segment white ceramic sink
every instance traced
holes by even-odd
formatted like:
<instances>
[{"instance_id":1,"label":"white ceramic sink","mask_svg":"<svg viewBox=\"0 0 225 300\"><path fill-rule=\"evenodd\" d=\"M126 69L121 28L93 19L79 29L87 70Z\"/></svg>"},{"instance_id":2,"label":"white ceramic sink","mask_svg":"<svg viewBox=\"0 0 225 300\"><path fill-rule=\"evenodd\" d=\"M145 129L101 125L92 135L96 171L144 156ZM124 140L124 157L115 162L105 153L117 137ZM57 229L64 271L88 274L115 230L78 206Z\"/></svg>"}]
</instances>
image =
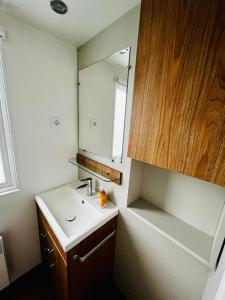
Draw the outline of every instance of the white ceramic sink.
<instances>
[{"instance_id":1,"label":"white ceramic sink","mask_svg":"<svg viewBox=\"0 0 225 300\"><path fill-rule=\"evenodd\" d=\"M86 196L86 188L79 190L75 188L83 183L78 181L71 184L68 184L46 192L35 196L36 201L39 207L46 218L58 239L64 250L67 251L76 245L82 240L92 233L111 219L118 214L118 208L109 202L106 208L99 207L97 196Z\"/></svg>"}]
</instances>

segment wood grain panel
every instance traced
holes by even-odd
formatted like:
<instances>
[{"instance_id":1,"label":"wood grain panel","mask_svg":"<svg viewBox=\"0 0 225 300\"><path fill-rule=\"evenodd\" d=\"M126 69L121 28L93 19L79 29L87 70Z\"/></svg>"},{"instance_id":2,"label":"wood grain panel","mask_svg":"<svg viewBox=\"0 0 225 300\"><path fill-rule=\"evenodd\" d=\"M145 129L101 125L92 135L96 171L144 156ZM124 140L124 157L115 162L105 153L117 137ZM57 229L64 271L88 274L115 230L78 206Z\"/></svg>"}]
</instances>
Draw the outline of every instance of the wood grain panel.
<instances>
[{"instance_id":1,"label":"wood grain panel","mask_svg":"<svg viewBox=\"0 0 225 300\"><path fill-rule=\"evenodd\" d=\"M122 173L110 167L100 163L96 161L82 155L78 153L76 159L79 164L93 171L98 174L99 174L115 183L119 185L121 185L122 177Z\"/></svg>"},{"instance_id":2,"label":"wood grain panel","mask_svg":"<svg viewBox=\"0 0 225 300\"><path fill-rule=\"evenodd\" d=\"M160 167L173 170L218 184L225 185L225 0L142 0L134 92L128 156Z\"/></svg>"},{"instance_id":3,"label":"wood grain panel","mask_svg":"<svg viewBox=\"0 0 225 300\"><path fill-rule=\"evenodd\" d=\"M45 268L49 275L55 291L56 295L56 299L61 300L69 300L68 277L67 267L68 262L67 255L64 251L46 219L38 207L37 206L39 228L40 234L40 240L41 248L42 260L44 264Z\"/></svg>"},{"instance_id":4,"label":"wood grain panel","mask_svg":"<svg viewBox=\"0 0 225 300\"><path fill-rule=\"evenodd\" d=\"M37 207L38 221L40 230L41 230L48 235L51 240L52 240L55 245L55 246L62 257L62 258L64 262L66 266L67 264L67 254L62 247L54 233L51 227L45 217L41 211L37 205Z\"/></svg>"},{"instance_id":5,"label":"wood grain panel","mask_svg":"<svg viewBox=\"0 0 225 300\"><path fill-rule=\"evenodd\" d=\"M71 256L71 261L69 273L69 277L72 278L71 283L71 293L72 299L101 299L105 289L108 284L112 283L113 267L114 256L115 250L115 240L116 236L114 235L101 247L91 256L84 262L81 262L77 259L73 261ZM75 255L83 256L89 252L110 234L116 227L117 221L117 217L111 220L92 234L73 249L72 256Z\"/></svg>"}]
</instances>

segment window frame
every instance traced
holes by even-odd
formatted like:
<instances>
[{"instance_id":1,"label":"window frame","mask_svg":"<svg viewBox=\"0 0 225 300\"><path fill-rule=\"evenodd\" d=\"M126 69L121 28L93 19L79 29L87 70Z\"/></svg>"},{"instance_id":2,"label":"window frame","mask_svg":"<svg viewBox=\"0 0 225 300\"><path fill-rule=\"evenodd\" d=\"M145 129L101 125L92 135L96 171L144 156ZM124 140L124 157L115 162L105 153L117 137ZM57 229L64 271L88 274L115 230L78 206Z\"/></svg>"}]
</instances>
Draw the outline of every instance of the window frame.
<instances>
[{"instance_id":1,"label":"window frame","mask_svg":"<svg viewBox=\"0 0 225 300\"><path fill-rule=\"evenodd\" d=\"M4 172L5 174L5 182L0 183L0 196L6 194L18 191L19 190L18 185L17 175L13 143L11 131L10 121L7 100L7 94L5 74L5 62L3 44L5 35L0 35L0 92L1 90L0 99L0 126L1 124L0 132L1 136L0 137L0 150L2 158Z\"/></svg>"}]
</instances>

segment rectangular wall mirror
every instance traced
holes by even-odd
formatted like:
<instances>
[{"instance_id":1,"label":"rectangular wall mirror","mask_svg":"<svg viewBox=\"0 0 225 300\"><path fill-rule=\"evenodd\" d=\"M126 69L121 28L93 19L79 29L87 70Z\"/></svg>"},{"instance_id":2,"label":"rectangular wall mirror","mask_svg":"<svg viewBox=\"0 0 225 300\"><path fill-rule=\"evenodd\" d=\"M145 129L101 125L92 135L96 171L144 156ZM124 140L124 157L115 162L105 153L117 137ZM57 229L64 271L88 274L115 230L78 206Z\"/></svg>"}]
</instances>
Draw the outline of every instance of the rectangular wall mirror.
<instances>
[{"instance_id":1,"label":"rectangular wall mirror","mask_svg":"<svg viewBox=\"0 0 225 300\"><path fill-rule=\"evenodd\" d=\"M78 76L79 74L79 148L83 150L97 155L103 157L108 158L116 162L121 162L122 160L124 131L126 107L127 90L129 69L130 47L128 47L117 52L111 56L106 58L80 70Z\"/></svg>"}]
</instances>

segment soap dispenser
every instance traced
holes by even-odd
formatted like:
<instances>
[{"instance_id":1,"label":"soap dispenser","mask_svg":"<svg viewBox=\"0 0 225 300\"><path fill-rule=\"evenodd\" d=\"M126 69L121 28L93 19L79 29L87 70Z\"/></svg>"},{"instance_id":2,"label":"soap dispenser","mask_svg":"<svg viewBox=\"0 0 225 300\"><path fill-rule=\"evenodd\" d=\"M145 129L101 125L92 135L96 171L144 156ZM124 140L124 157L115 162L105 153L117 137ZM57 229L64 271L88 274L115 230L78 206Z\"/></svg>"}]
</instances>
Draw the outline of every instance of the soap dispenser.
<instances>
[{"instance_id":1,"label":"soap dispenser","mask_svg":"<svg viewBox=\"0 0 225 300\"><path fill-rule=\"evenodd\" d=\"M108 195L106 191L104 190L102 186L99 186L97 194L98 198L98 204L103 208L107 205L108 199Z\"/></svg>"}]
</instances>

